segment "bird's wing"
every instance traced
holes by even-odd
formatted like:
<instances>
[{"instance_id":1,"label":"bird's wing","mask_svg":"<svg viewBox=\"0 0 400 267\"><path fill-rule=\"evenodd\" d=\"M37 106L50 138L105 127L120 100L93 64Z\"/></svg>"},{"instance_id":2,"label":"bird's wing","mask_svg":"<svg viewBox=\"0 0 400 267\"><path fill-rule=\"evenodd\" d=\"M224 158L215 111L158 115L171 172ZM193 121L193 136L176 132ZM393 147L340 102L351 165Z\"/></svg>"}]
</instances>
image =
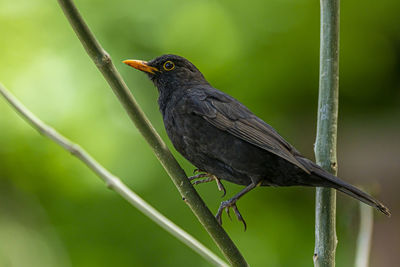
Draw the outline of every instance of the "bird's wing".
<instances>
[{"instance_id":1,"label":"bird's wing","mask_svg":"<svg viewBox=\"0 0 400 267\"><path fill-rule=\"evenodd\" d=\"M188 103L192 112L202 117L207 121L216 127L252 144L274 154L292 163L308 173L311 173L306 167L297 160L295 156L301 156L299 152L287 142L269 125L256 116L247 108L237 100L217 90L204 90L192 92Z\"/></svg>"}]
</instances>

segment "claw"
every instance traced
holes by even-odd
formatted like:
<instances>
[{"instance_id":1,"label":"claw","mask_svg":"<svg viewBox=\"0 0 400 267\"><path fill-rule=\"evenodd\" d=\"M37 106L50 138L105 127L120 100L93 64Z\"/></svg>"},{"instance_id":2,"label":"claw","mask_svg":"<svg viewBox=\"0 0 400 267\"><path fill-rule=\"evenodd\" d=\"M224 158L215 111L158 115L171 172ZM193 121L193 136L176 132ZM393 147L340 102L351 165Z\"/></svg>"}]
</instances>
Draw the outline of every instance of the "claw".
<instances>
[{"instance_id":1,"label":"claw","mask_svg":"<svg viewBox=\"0 0 400 267\"><path fill-rule=\"evenodd\" d=\"M222 197L224 197L226 194L226 190L222 183L221 183L220 179L216 177L216 176L205 172L199 169L195 169L192 173L197 175L195 175L187 178L190 180L190 181L201 178L208 177L207 179L200 180L193 183L193 185L196 185L202 183L210 182L213 180L215 180L219 191L223 191L223 193ZM200 172L204 172L205 173L202 173L196 174L196 173Z\"/></svg>"},{"instance_id":2,"label":"claw","mask_svg":"<svg viewBox=\"0 0 400 267\"><path fill-rule=\"evenodd\" d=\"M207 178L202 180L198 180L194 182L193 181L193 185L196 185L201 183L205 183L209 182L213 180L212 178ZM205 177L204 175L203 177Z\"/></svg>"},{"instance_id":3,"label":"claw","mask_svg":"<svg viewBox=\"0 0 400 267\"><path fill-rule=\"evenodd\" d=\"M230 215L230 211L229 207L225 209L228 216L231 221L232 221L232 219Z\"/></svg>"},{"instance_id":4,"label":"claw","mask_svg":"<svg viewBox=\"0 0 400 267\"><path fill-rule=\"evenodd\" d=\"M246 231L247 227L247 225L245 221L239 211L236 205L236 204L233 206L232 207L235 213L237 218L238 218L238 220L242 222L244 226L244 231Z\"/></svg>"},{"instance_id":5,"label":"claw","mask_svg":"<svg viewBox=\"0 0 400 267\"><path fill-rule=\"evenodd\" d=\"M222 197L224 197L226 194L226 190L222 183L221 182L219 178L218 180L218 178L214 176L215 181L216 179L217 186L219 191L223 191L223 193Z\"/></svg>"},{"instance_id":6,"label":"claw","mask_svg":"<svg viewBox=\"0 0 400 267\"><path fill-rule=\"evenodd\" d=\"M199 172L203 172L199 169L197 168L193 170L193 174L195 174Z\"/></svg>"},{"instance_id":7,"label":"claw","mask_svg":"<svg viewBox=\"0 0 400 267\"><path fill-rule=\"evenodd\" d=\"M223 201L220 206L216 215L216 218L218 222L222 225L222 213L225 208L229 218L231 219L230 212L229 214L229 209L231 208L233 209L238 220L243 223L244 227L244 231L246 231L247 227L247 225L245 221L239 211L236 204L236 200L232 201L233 200L229 200L227 201Z\"/></svg>"},{"instance_id":8,"label":"claw","mask_svg":"<svg viewBox=\"0 0 400 267\"><path fill-rule=\"evenodd\" d=\"M223 209L222 206L222 202L221 205L219 208L215 217L216 217L216 219L221 226L222 224L222 213Z\"/></svg>"},{"instance_id":9,"label":"claw","mask_svg":"<svg viewBox=\"0 0 400 267\"><path fill-rule=\"evenodd\" d=\"M229 200L221 202L221 204L216 215L216 218L221 225L222 225L222 218L221 218L223 210L226 209L229 217L229 208L233 209L238 220L243 223L245 232L247 228L247 225L245 221L239 211L237 207L236 202L244 195L253 189L258 185L261 183L258 180L257 182L253 182L250 184Z\"/></svg>"},{"instance_id":10,"label":"claw","mask_svg":"<svg viewBox=\"0 0 400 267\"><path fill-rule=\"evenodd\" d=\"M190 181L201 178L209 176L206 174L201 173L190 177L187 178L190 180Z\"/></svg>"}]
</instances>

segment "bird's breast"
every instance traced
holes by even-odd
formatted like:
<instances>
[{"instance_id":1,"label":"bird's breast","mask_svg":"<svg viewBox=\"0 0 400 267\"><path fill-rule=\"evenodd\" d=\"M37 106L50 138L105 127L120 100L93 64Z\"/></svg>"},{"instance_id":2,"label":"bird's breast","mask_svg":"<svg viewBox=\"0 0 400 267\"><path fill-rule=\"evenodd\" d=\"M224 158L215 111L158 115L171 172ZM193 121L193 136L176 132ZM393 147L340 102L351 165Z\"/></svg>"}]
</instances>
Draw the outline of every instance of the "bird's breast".
<instances>
[{"instance_id":1,"label":"bird's breast","mask_svg":"<svg viewBox=\"0 0 400 267\"><path fill-rule=\"evenodd\" d=\"M176 150L194 165L198 168L213 174L222 179L228 180L235 183L246 185L250 183L250 180L244 172L252 168L251 157L255 155L252 150L260 150L253 146L246 144L241 140L225 132L218 129L212 125L203 118L193 113L188 112L184 104L178 104L167 108L164 114L164 122L167 133Z\"/></svg>"}]
</instances>

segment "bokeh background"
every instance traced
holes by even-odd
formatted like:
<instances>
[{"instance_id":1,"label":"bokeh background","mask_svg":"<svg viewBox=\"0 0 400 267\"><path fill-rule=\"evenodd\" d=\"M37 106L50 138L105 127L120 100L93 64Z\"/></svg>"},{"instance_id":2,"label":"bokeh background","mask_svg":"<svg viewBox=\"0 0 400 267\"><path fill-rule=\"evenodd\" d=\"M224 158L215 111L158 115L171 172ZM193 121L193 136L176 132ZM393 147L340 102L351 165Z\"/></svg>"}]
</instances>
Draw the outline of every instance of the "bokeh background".
<instances>
[{"instance_id":1,"label":"bokeh background","mask_svg":"<svg viewBox=\"0 0 400 267\"><path fill-rule=\"evenodd\" d=\"M160 0L134 1L78 0L76 4L101 43L109 53L143 109L169 146L156 102L157 91L144 75L121 63L123 59L134 58L148 60L165 53L175 53L186 57L199 67L211 84L238 99L275 128L304 154L312 158L315 135L318 89L319 40L319 2L310 0L290 1L273 0L229 1ZM36 132L16 114L4 100L0 98L0 266L97 266L209 266L202 258L161 229L109 189L79 161ZM133 125L101 75L84 51L56 2L41 0L0 0L0 81L39 117L85 148L101 163L118 176L146 200L217 253L217 249L184 202L148 146ZM399 20L400 2L396 0L341 1L340 97L338 143L339 175L350 182L367 188L391 208L393 216L389 219L376 212L370 266L394 266L400 262L400 179L400 25ZM241 200L239 206L249 226L246 232L236 220L230 221L225 217L224 227L252 266L311 266L314 240L314 188L259 188ZM359 214L357 201L338 193L337 229L338 235L337 266L353 266ZM202 184L197 189L212 211L216 212L222 197L214 184ZM239 186L225 183L228 198L240 190ZM179 161L189 175L194 168L174 151Z\"/></svg>"}]
</instances>

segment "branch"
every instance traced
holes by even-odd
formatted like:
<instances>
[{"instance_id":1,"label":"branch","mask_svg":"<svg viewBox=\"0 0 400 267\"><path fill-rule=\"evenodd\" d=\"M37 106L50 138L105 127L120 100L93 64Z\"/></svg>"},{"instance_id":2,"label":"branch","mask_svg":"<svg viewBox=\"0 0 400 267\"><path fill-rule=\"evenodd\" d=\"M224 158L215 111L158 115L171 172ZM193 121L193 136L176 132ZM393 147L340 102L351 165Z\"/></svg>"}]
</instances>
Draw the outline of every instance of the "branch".
<instances>
[{"instance_id":1,"label":"branch","mask_svg":"<svg viewBox=\"0 0 400 267\"><path fill-rule=\"evenodd\" d=\"M357 249L355 261L355 267L369 267L369 255L370 253L373 229L373 208L359 201L360 213L360 223L358 236L357 241Z\"/></svg>"},{"instance_id":2,"label":"branch","mask_svg":"<svg viewBox=\"0 0 400 267\"><path fill-rule=\"evenodd\" d=\"M339 0L320 0L321 7L320 36L320 66L318 116L317 133L315 147L316 160L318 164L326 170L336 175L337 171L336 146L338 106L339 58ZM335 253L337 241L336 234L336 190L327 188L316 188L316 214L315 237L314 265L322 267L328 266L332 267L335 266Z\"/></svg>"},{"instance_id":3,"label":"branch","mask_svg":"<svg viewBox=\"0 0 400 267\"><path fill-rule=\"evenodd\" d=\"M42 134L46 136L78 158L107 184L107 187L115 191L131 204L152 220L171 234L191 248L215 266L228 266L227 264L207 248L194 238L176 225L171 221L160 213L131 190L117 177L112 174L87 153L87 152L78 145L72 142L58 132L53 128L47 125L32 113L21 103L6 89L0 83L0 93L17 112L21 116L34 128Z\"/></svg>"},{"instance_id":4,"label":"branch","mask_svg":"<svg viewBox=\"0 0 400 267\"><path fill-rule=\"evenodd\" d=\"M167 147L142 111L120 75L111 61L110 57L101 46L82 18L74 4L71 0L58 0L59 3L75 32L80 40L86 51L99 69L122 104L131 119L153 150L155 154L171 178L188 205L230 263L232 266L248 266L240 252L222 227L218 223L213 215L195 190L182 169Z\"/></svg>"}]
</instances>

